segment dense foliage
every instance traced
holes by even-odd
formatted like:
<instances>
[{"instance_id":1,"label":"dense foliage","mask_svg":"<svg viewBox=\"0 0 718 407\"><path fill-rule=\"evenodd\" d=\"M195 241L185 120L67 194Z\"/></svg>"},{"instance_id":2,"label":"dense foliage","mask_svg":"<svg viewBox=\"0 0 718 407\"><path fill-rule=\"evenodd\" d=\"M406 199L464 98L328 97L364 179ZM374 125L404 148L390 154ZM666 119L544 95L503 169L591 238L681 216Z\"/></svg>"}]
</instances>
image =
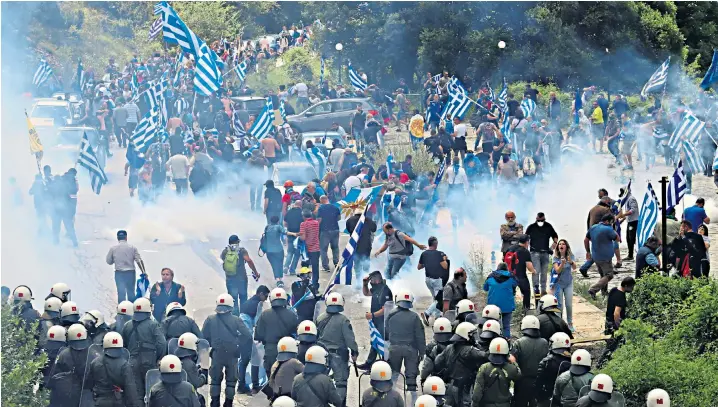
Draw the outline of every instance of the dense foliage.
<instances>
[{"instance_id":1,"label":"dense foliage","mask_svg":"<svg viewBox=\"0 0 718 407\"><path fill-rule=\"evenodd\" d=\"M43 407L47 405L47 391L35 389L42 379L40 370L45 365L47 358L44 353L40 354L35 353L37 342L30 331L25 329L19 318L12 316L10 306L3 305L2 310L0 335L2 343L1 347L2 357L1 361L2 369L2 405L9 407Z\"/></svg>"},{"instance_id":2,"label":"dense foliage","mask_svg":"<svg viewBox=\"0 0 718 407\"><path fill-rule=\"evenodd\" d=\"M619 332L625 341L613 355L612 359L602 370L613 378L618 388L627 398L629 406L645 406L645 395L652 389L658 387L668 391L674 405L704 407L714 406L718 396L718 351L718 282L714 281L675 279L653 275L639 279L634 292L629 296L628 315Z\"/></svg>"}]
</instances>

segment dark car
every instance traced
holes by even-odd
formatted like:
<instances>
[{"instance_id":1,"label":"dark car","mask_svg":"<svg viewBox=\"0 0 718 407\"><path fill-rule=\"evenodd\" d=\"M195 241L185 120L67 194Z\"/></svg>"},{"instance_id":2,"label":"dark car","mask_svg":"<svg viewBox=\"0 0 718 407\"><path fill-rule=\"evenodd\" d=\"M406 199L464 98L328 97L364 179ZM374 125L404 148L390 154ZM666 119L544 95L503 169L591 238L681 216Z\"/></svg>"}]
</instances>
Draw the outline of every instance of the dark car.
<instances>
[{"instance_id":1,"label":"dark car","mask_svg":"<svg viewBox=\"0 0 718 407\"><path fill-rule=\"evenodd\" d=\"M287 121L297 133L303 133L313 131L325 131L331 128L332 123L336 122L348 132L350 131L350 126L351 118L357 108L357 104L361 103L365 112L370 113L381 123L382 119L378 109L369 98L344 98L340 99L333 99L322 101L311 106L299 114L287 116Z\"/></svg>"},{"instance_id":2,"label":"dark car","mask_svg":"<svg viewBox=\"0 0 718 407\"><path fill-rule=\"evenodd\" d=\"M250 115L257 115L261 112L264 107L266 103L266 98L262 97L244 96L240 96L238 97L232 97L230 98L234 104L235 108L239 113L240 119L243 123L247 123Z\"/></svg>"}]
</instances>

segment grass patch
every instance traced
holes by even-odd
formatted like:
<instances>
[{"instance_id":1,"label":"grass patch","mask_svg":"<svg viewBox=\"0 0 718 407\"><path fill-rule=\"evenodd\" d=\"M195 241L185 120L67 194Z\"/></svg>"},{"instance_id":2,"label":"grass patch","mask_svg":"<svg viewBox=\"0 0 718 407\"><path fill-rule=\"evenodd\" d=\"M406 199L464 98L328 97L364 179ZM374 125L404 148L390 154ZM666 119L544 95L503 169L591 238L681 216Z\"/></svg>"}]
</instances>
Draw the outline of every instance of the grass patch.
<instances>
[{"instance_id":1,"label":"grass patch","mask_svg":"<svg viewBox=\"0 0 718 407\"><path fill-rule=\"evenodd\" d=\"M590 281L582 279L583 280L574 279L574 294L579 295L586 300L601 310L605 310L607 306L607 296L603 296L602 294L597 294L595 301L589 293L589 289L592 285Z\"/></svg>"}]
</instances>

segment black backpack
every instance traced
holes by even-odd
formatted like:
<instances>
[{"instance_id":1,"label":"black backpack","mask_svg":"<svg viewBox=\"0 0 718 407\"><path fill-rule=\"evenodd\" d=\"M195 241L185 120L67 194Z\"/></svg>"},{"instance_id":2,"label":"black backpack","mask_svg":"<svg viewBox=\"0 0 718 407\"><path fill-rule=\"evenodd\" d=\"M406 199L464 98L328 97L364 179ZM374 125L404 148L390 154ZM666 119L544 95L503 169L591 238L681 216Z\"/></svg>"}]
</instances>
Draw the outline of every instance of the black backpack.
<instances>
[{"instance_id":1,"label":"black backpack","mask_svg":"<svg viewBox=\"0 0 718 407\"><path fill-rule=\"evenodd\" d=\"M397 230L396 230L394 234L394 237L403 245L404 249L400 252L391 254L398 254L405 255L409 258L414 252L414 247L412 243L408 242L404 238L403 243L397 234L401 231Z\"/></svg>"}]
</instances>

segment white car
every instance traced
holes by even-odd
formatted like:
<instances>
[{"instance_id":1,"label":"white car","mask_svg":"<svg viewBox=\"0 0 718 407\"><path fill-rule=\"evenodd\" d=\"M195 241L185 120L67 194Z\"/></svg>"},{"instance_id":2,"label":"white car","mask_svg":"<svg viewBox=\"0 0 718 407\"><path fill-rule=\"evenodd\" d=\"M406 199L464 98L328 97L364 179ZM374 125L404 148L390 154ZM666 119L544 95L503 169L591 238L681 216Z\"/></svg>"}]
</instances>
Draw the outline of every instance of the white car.
<instances>
[{"instance_id":1,"label":"white car","mask_svg":"<svg viewBox=\"0 0 718 407\"><path fill-rule=\"evenodd\" d=\"M278 162L273 165L272 179L276 187L284 194L285 192L283 185L285 181L290 180L294 183L293 191L301 193L308 183L315 179L319 178L318 174L313 166L307 162Z\"/></svg>"}]
</instances>

